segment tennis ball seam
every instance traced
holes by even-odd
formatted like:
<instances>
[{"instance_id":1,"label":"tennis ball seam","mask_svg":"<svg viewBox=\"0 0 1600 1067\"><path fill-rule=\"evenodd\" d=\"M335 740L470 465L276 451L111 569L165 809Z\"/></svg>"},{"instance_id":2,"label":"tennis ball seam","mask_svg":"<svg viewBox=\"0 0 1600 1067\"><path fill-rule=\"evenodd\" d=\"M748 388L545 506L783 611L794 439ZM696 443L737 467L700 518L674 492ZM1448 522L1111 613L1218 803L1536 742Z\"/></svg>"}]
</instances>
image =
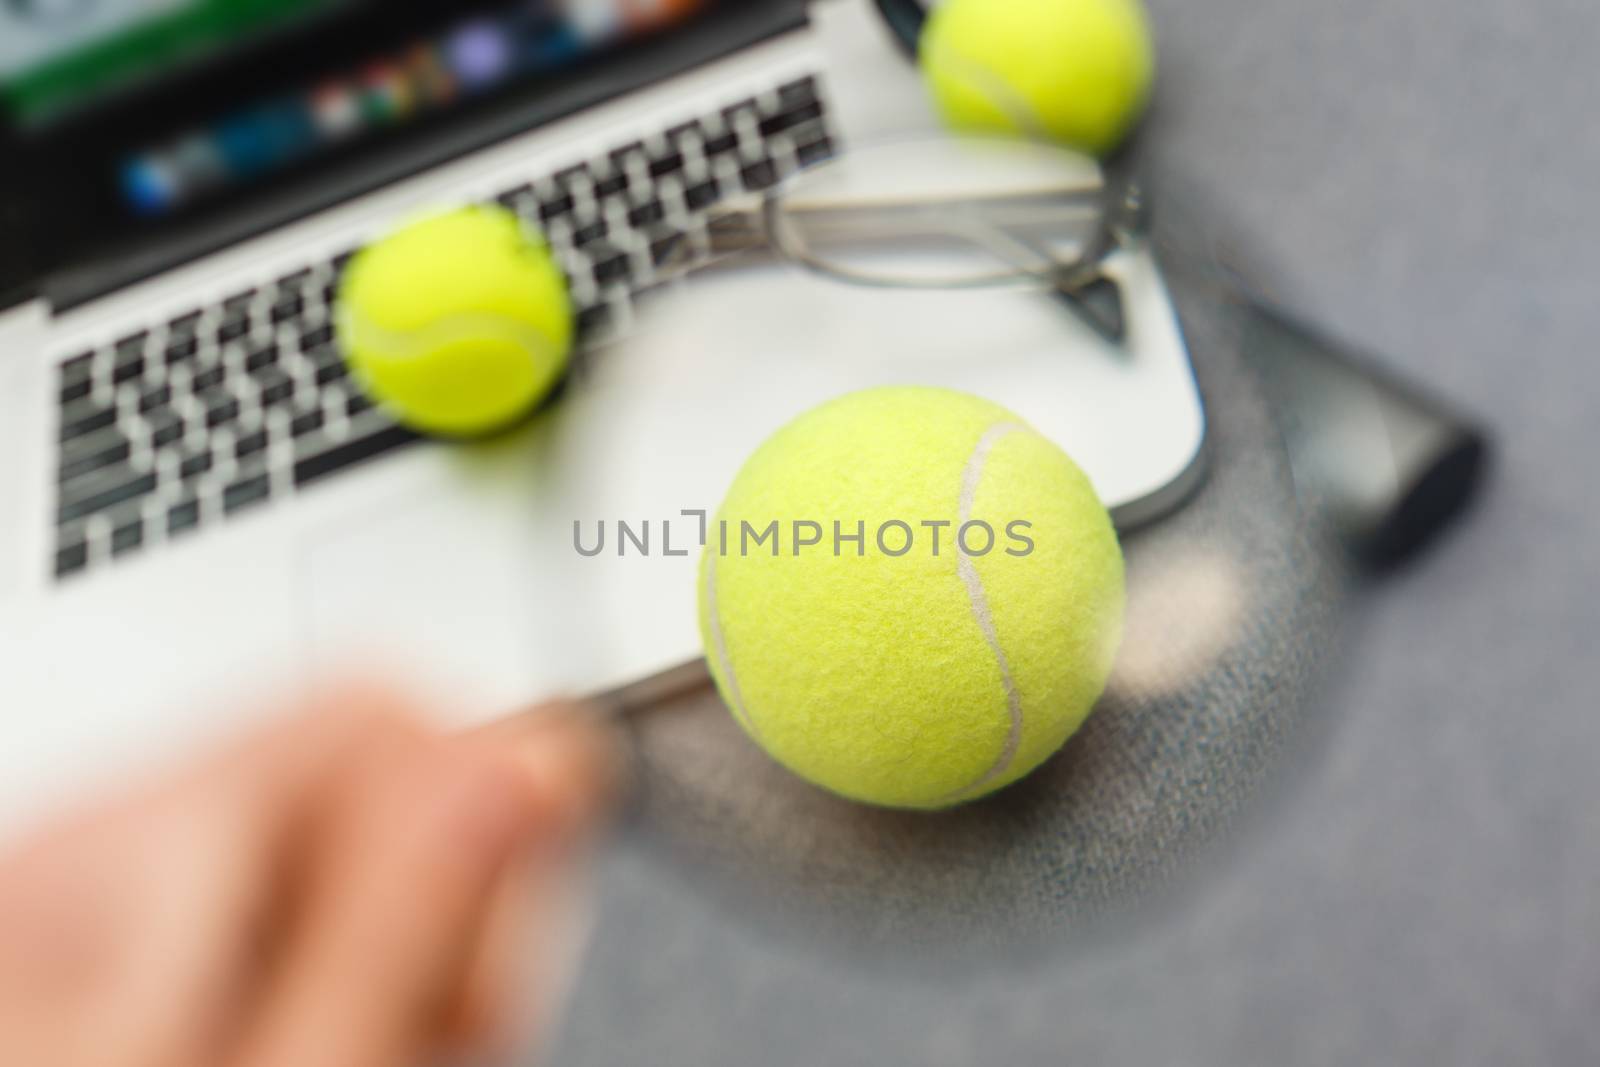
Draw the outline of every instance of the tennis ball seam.
<instances>
[{"instance_id":1,"label":"tennis ball seam","mask_svg":"<svg viewBox=\"0 0 1600 1067\"><path fill-rule=\"evenodd\" d=\"M734 715L751 736L759 741L760 733L746 707L727 646L715 590L716 559L712 558L710 565L706 566L705 593L708 618L714 649L722 669L728 702Z\"/></svg>"},{"instance_id":2,"label":"tennis ball seam","mask_svg":"<svg viewBox=\"0 0 1600 1067\"><path fill-rule=\"evenodd\" d=\"M994 106L1009 118L1024 137L1039 141L1050 141L1054 138L1042 116L1027 98L999 74L982 63L974 60L941 42L928 48L924 61L965 78L984 94Z\"/></svg>"},{"instance_id":3,"label":"tennis ball seam","mask_svg":"<svg viewBox=\"0 0 1600 1067\"><path fill-rule=\"evenodd\" d=\"M992 766L975 781L940 798L940 803L951 803L972 792L980 791L1008 770L1019 748L1024 725L1021 697L996 629L985 589L970 555L957 538L957 570L967 592L969 604L978 627L996 660L1010 720L1006 739ZM959 505L959 520L962 527L970 520L976 496L988 458L997 443L1011 434L1031 432L1028 427L1016 422L1007 421L993 424L980 436L963 469Z\"/></svg>"},{"instance_id":4,"label":"tennis ball seam","mask_svg":"<svg viewBox=\"0 0 1600 1067\"><path fill-rule=\"evenodd\" d=\"M420 358L441 347L489 335L514 342L530 352L559 348L559 340L510 316L484 312L449 314L419 330L395 331L380 326L346 308L340 315L340 324L349 340L348 346L352 351L381 350L386 360L403 360Z\"/></svg>"},{"instance_id":5,"label":"tennis ball seam","mask_svg":"<svg viewBox=\"0 0 1600 1067\"><path fill-rule=\"evenodd\" d=\"M1009 771L1019 750L1025 725L1022 698L1000 640L983 584L970 555L957 539L957 568L975 621L997 664L1009 719L1006 738L992 765L974 780L934 800L935 805L945 806L980 792ZM715 575L718 558L714 556L705 570L705 597L712 648L721 670L727 702L736 719L759 744L761 733L744 699L725 634L716 593ZM981 434L963 466L958 501L959 524L969 522L987 462L997 443L1015 433L1035 434L1031 428L1019 422L1008 420L992 424Z\"/></svg>"}]
</instances>

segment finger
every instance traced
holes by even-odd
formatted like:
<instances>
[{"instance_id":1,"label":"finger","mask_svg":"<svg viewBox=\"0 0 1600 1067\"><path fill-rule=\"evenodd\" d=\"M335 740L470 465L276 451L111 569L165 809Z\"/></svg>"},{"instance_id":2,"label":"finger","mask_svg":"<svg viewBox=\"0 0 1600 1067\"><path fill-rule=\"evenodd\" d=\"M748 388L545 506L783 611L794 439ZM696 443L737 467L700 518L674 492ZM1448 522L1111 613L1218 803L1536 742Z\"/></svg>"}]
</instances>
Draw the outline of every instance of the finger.
<instances>
[{"instance_id":1,"label":"finger","mask_svg":"<svg viewBox=\"0 0 1600 1067\"><path fill-rule=\"evenodd\" d=\"M497 720L462 736L466 743L486 758L503 759L524 766L547 801L565 809L564 818L574 823L584 823L608 812L625 788L626 768L620 732L589 705L564 700L545 703L515 717ZM550 748L559 748L561 755L552 759Z\"/></svg>"},{"instance_id":2,"label":"finger","mask_svg":"<svg viewBox=\"0 0 1600 1067\"><path fill-rule=\"evenodd\" d=\"M532 1063L564 1008L592 927L592 909L587 895L590 851L569 849L548 857L541 855L503 880L475 952L468 979L446 1033L447 1063Z\"/></svg>"},{"instance_id":3,"label":"finger","mask_svg":"<svg viewBox=\"0 0 1600 1067\"><path fill-rule=\"evenodd\" d=\"M38 836L11 858L0 875L0 1060L11 1063L10 1043L34 1032L52 1045L57 1063L70 1061L66 1045L81 1034L86 1055L98 1058L108 1050L137 1062L209 1062L235 1017L237 1004L251 995L261 927L279 895L281 856L292 844L306 797L383 722L392 728L391 700L368 690L359 700L347 691L173 775L81 812Z\"/></svg>"},{"instance_id":4,"label":"finger","mask_svg":"<svg viewBox=\"0 0 1600 1067\"><path fill-rule=\"evenodd\" d=\"M196 764L192 770L172 783L176 791L199 787L244 799L278 823L317 803L323 787L349 765L353 754L374 743L375 735L420 729L425 718L419 706L402 694L371 681L342 680L317 692L297 708Z\"/></svg>"},{"instance_id":5,"label":"finger","mask_svg":"<svg viewBox=\"0 0 1600 1067\"><path fill-rule=\"evenodd\" d=\"M503 879L476 948L448 1028L452 1052L492 1062L521 1062L548 1020L561 1009L562 993L584 941L588 915L581 906L591 850L584 842L538 842L520 866ZM504 720L479 732L476 737L503 750L541 746L549 731L577 728L590 739L589 757L585 763L573 762L574 789L612 801L618 791L618 742L609 728L596 728L592 709L567 705L547 705L515 720Z\"/></svg>"},{"instance_id":6,"label":"finger","mask_svg":"<svg viewBox=\"0 0 1600 1067\"><path fill-rule=\"evenodd\" d=\"M417 738L393 741L364 754L363 767L350 776L318 830L319 841L302 911L238 1062L253 1067L384 1067L413 1062L437 1045L444 1014L460 988L498 883L535 839L567 839L592 818L594 803L582 801L586 743L558 731L537 746L502 754L470 741Z\"/></svg>"},{"instance_id":7,"label":"finger","mask_svg":"<svg viewBox=\"0 0 1600 1067\"><path fill-rule=\"evenodd\" d=\"M346 685L329 689L291 715L202 762L157 801L156 834L168 852L164 859L151 852L151 893L140 909L129 992L121 997L122 1014L148 1034L164 1033L160 1047L175 1050L170 1062L218 1062L221 1050L231 1045L271 971L275 932L291 919L310 829L345 770L360 752L387 740L423 736L414 707L398 696L371 685Z\"/></svg>"}]
</instances>

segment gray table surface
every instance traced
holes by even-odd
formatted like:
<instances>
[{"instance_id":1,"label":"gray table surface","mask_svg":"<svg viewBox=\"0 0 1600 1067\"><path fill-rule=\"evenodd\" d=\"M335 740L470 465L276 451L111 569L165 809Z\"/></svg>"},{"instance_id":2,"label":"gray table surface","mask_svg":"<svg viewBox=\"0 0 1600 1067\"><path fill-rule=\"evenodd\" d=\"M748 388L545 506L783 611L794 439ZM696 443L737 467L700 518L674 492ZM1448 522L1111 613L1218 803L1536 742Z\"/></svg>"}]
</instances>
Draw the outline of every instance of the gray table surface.
<instances>
[{"instance_id":1,"label":"gray table surface","mask_svg":"<svg viewBox=\"0 0 1600 1067\"><path fill-rule=\"evenodd\" d=\"M1600 319L1599 135L1600 81L1593 74L1600 10L1591 0L1337 0L1277 5L1239 0L1154 0L1163 77L1148 149L1206 185L1282 273L1274 283L1291 304L1482 414L1499 438L1497 471L1476 513L1416 565L1365 593L1354 608L1350 656L1323 708L1327 727L1293 787L1270 799L1270 812L1181 903L1134 934L1045 967L910 979L795 948L722 919L713 902L662 871L634 841L618 841L601 866L598 931L553 1055L562 1064L1326 1064L1375 1063L1591 1064L1600 1061L1600 734L1593 649L1600 639L1600 505L1594 502Z\"/></svg>"}]
</instances>

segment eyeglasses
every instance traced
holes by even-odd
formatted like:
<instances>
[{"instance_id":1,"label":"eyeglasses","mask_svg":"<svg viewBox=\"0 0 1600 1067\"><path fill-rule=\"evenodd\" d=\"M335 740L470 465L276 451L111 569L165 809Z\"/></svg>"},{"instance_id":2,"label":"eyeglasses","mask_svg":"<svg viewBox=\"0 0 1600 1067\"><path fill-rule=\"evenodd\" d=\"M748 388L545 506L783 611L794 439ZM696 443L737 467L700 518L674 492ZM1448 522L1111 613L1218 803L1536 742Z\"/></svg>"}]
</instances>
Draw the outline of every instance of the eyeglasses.
<instances>
[{"instance_id":1,"label":"eyeglasses","mask_svg":"<svg viewBox=\"0 0 1600 1067\"><path fill-rule=\"evenodd\" d=\"M809 167L756 201L730 204L711 217L700 254L715 257L765 246L818 274L849 284L887 288L971 288L1031 286L1049 289L1101 336L1119 343L1126 333L1119 283L1103 269L1113 253L1144 240L1147 201L1133 182L1109 182L1096 160L1061 148L1016 140L940 137L873 144Z\"/></svg>"}]
</instances>

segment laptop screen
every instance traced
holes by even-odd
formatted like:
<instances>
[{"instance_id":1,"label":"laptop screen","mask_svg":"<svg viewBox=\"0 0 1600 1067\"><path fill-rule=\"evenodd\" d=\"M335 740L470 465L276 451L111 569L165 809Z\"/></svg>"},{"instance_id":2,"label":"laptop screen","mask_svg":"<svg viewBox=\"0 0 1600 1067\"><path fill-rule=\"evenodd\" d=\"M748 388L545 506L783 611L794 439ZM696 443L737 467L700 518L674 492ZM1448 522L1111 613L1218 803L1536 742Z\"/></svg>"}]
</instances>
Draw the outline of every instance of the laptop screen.
<instances>
[{"instance_id":1,"label":"laptop screen","mask_svg":"<svg viewBox=\"0 0 1600 1067\"><path fill-rule=\"evenodd\" d=\"M71 113L72 109L152 74L168 64L194 62L234 42L337 4L340 0L13 0L0 6L0 94L12 119L35 126Z\"/></svg>"},{"instance_id":2,"label":"laptop screen","mask_svg":"<svg viewBox=\"0 0 1600 1067\"><path fill-rule=\"evenodd\" d=\"M767 6L749 0L0 0L0 154L22 165L0 168L0 249L0 293L48 270L213 225L236 230L259 203L276 198L278 221L474 146L461 132L473 123L499 134L555 116L552 101L564 97L567 111L671 70L633 58L676 38L719 34L716 26L738 10ZM411 150L432 138L450 145L431 157Z\"/></svg>"}]
</instances>

